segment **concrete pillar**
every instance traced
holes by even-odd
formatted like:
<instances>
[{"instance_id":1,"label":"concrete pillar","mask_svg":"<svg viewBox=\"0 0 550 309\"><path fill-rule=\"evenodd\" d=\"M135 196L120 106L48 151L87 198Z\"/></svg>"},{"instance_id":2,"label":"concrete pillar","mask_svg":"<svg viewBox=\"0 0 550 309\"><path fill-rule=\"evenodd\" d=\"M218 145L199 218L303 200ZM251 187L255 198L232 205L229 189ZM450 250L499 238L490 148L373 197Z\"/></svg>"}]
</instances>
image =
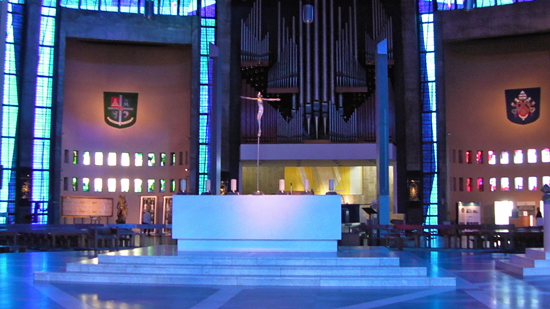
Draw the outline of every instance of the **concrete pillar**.
<instances>
[{"instance_id":1,"label":"concrete pillar","mask_svg":"<svg viewBox=\"0 0 550 309\"><path fill-rule=\"evenodd\" d=\"M222 114L220 89L219 80L219 63L218 59L219 53L219 48L215 45L211 43L210 45L209 56L213 61L212 68L212 104L210 130L211 134L210 141L210 163L209 178L213 184L211 191L215 195L220 194L221 174L221 144Z\"/></svg>"},{"instance_id":2,"label":"concrete pillar","mask_svg":"<svg viewBox=\"0 0 550 309\"><path fill-rule=\"evenodd\" d=\"M550 234L547 232L550 231L550 186L549 186L545 184L543 188L541 190L543 193L544 211L543 218L544 216L544 225L543 229L544 233L543 238L544 236L544 251L546 252L550 252Z\"/></svg>"},{"instance_id":3,"label":"concrete pillar","mask_svg":"<svg viewBox=\"0 0 550 309\"><path fill-rule=\"evenodd\" d=\"M388 80L387 39L385 39L377 45L376 64L376 88L377 128L377 153L378 157L377 161L379 220L379 224L390 224L389 175L389 99Z\"/></svg>"},{"instance_id":4,"label":"concrete pillar","mask_svg":"<svg viewBox=\"0 0 550 309\"><path fill-rule=\"evenodd\" d=\"M23 44L24 51L22 55L20 95L16 140L17 155L16 186L16 211L15 223L31 223L32 208L30 197L30 193L32 185L33 148L35 107L36 99L36 86L39 57L40 22L41 18L41 1L37 0L30 0L25 3L25 24L23 28L25 32Z\"/></svg>"}]
</instances>

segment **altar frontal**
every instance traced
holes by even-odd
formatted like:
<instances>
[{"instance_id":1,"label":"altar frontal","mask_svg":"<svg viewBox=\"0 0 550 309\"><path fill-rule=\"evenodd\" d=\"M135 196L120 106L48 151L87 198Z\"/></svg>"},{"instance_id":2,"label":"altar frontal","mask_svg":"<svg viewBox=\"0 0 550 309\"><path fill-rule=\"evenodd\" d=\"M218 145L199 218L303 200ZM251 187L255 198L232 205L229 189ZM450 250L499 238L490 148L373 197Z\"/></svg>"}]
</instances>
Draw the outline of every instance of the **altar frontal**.
<instances>
[{"instance_id":1,"label":"altar frontal","mask_svg":"<svg viewBox=\"0 0 550 309\"><path fill-rule=\"evenodd\" d=\"M172 238L177 239L178 251L249 251L254 252L263 251L272 252L276 251L285 252L337 252L337 242L341 237L341 197L336 195L201 195L173 195L173 225Z\"/></svg>"}]
</instances>

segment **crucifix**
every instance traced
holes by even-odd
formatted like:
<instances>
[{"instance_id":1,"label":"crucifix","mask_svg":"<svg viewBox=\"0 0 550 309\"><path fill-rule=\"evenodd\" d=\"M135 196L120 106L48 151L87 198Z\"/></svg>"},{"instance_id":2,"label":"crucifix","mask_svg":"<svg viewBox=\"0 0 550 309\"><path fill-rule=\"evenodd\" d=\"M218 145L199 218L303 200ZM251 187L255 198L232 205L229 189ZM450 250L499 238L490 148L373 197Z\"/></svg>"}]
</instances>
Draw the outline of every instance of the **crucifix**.
<instances>
[{"instance_id":1,"label":"crucifix","mask_svg":"<svg viewBox=\"0 0 550 309\"><path fill-rule=\"evenodd\" d=\"M257 120L258 124L257 145L257 164L256 168L257 184L257 190L252 194L259 195L263 194L259 189L259 151L261 132L261 120L264 110L263 101L280 101L280 98L264 98L260 92L258 92L256 97L251 97L241 96L241 98L248 100L253 100L257 101L258 107Z\"/></svg>"}]
</instances>

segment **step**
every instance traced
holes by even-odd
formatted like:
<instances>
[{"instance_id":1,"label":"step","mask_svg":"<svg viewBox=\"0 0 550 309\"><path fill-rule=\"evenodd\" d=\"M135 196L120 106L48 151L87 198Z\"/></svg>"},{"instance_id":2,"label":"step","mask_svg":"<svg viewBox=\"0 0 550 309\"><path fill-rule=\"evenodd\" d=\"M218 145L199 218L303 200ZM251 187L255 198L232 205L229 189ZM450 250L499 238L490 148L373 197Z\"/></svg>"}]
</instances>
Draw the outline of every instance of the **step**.
<instances>
[{"instance_id":1,"label":"step","mask_svg":"<svg viewBox=\"0 0 550 309\"><path fill-rule=\"evenodd\" d=\"M539 268L522 266L507 260L496 260L495 265L497 269L502 269L510 272L516 274L524 276L533 276L550 275L550 267L543 267Z\"/></svg>"},{"instance_id":2,"label":"step","mask_svg":"<svg viewBox=\"0 0 550 309\"><path fill-rule=\"evenodd\" d=\"M116 283L137 284L192 285L232 285L255 286L335 286L357 287L390 286L424 287L429 286L456 286L456 278L402 277L398 278L378 277L371 277L363 278L346 276L325 278L314 276L284 277L248 276L196 276L160 275L156 274L149 276L142 274L126 274L114 275L110 273L36 273L35 274L35 281L63 282L86 283Z\"/></svg>"},{"instance_id":3,"label":"step","mask_svg":"<svg viewBox=\"0 0 550 309\"><path fill-rule=\"evenodd\" d=\"M545 253L544 248L527 248L526 251L526 256L527 256L533 259L540 260L550 260L550 252L546 252Z\"/></svg>"},{"instance_id":4,"label":"step","mask_svg":"<svg viewBox=\"0 0 550 309\"><path fill-rule=\"evenodd\" d=\"M284 265L307 266L399 266L399 257L329 257L325 258L321 257L310 258L300 257L239 257L223 256L217 257L214 255L206 256L132 256L110 255L99 255L99 263L124 264L163 264L176 265L180 264L207 265L276 265L280 266Z\"/></svg>"},{"instance_id":5,"label":"step","mask_svg":"<svg viewBox=\"0 0 550 309\"><path fill-rule=\"evenodd\" d=\"M550 260L541 260L533 259L529 257L524 254L515 254L510 256L510 263L518 266L536 268L546 267L550 268Z\"/></svg>"},{"instance_id":6,"label":"step","mask_svg":"<svg viewBox=\"0 0 550 309\"><path fill-rule=\"evenodd\" d=\"M160 265L126 264L106 264L76 263L69 263L67 266L67 272L95 272L119 274L136 273L161 274L194 275L253 275L276 276L369 276L388 277L411 276L427 276L427 269L424 267L383 267L361 266L250 266L216 265L172 265L168 264Z\"/></svg>"}]
</instances>

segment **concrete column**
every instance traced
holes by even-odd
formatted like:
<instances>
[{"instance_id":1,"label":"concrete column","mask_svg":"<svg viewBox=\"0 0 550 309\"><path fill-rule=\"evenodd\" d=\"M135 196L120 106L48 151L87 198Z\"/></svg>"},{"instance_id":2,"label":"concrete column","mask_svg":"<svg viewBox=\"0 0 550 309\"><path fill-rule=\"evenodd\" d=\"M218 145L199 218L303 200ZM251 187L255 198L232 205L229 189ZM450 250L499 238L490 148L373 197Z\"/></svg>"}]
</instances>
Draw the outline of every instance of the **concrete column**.
<instances>
[{"instance_id":1,"label":"concrete column","mask_svg":"<svg viewBox=\"0 0 550 309\"><path fill-rule=\"evenodd\" d=\"M377 45L376 64L376 87L377 129L377 153L378 157L377 162L378 186L379 222L379 224L390 224L389 173L389 101L388 78L387 39L385 39Z\"/></svg>"},{"instance_id":2,"label":"concrete column","mask_svg":"<svg viewBox=\"0 0 550 309\"><path fill-rule=\"evenodd\" d=\"M549 186L545 184L543 188L541 190L543 193L544 211L543 218L544 216L544 229L543 227L544 235L544 251L546 252L550 252L550 234L548 233L550 230L550 188Z\"/></svg>"},{"instance_id":3,"label":"concrete column","mask_svg":"<svg viewBox=\"0 0 550 309\"><path fill-rule=\"evenodd\" d=\"M212 104L210 130L211 134L210 141L210 163L209 178L213 185L211 189L211 192L216 195L220 193L221 171L221 144L222 114L220 89L219 80L219 63L218 59L219 55L219 49L215 44L210 44L209 57L213 60L212 79Z\"/></svg>"},{"instance_id":4,"label":"concrete column","mask_svg":"<svg viewBox=\"0 0 550 309\"><path fill-rule=\"evenodd\" d=\"M30 192L32 184L33 144L37 73L39 57L38 53L39 47L40 30L41 8L41 1L37 0L31 0L26 2L25 7L25 24L23 28L25 32L23 44L24 51L22 54L20 97L17 128L17 142L16 146L17 150L16 191L16 223L30 223L32 213L30 195L26 192Z\"/></svg>"}]
</instances>

